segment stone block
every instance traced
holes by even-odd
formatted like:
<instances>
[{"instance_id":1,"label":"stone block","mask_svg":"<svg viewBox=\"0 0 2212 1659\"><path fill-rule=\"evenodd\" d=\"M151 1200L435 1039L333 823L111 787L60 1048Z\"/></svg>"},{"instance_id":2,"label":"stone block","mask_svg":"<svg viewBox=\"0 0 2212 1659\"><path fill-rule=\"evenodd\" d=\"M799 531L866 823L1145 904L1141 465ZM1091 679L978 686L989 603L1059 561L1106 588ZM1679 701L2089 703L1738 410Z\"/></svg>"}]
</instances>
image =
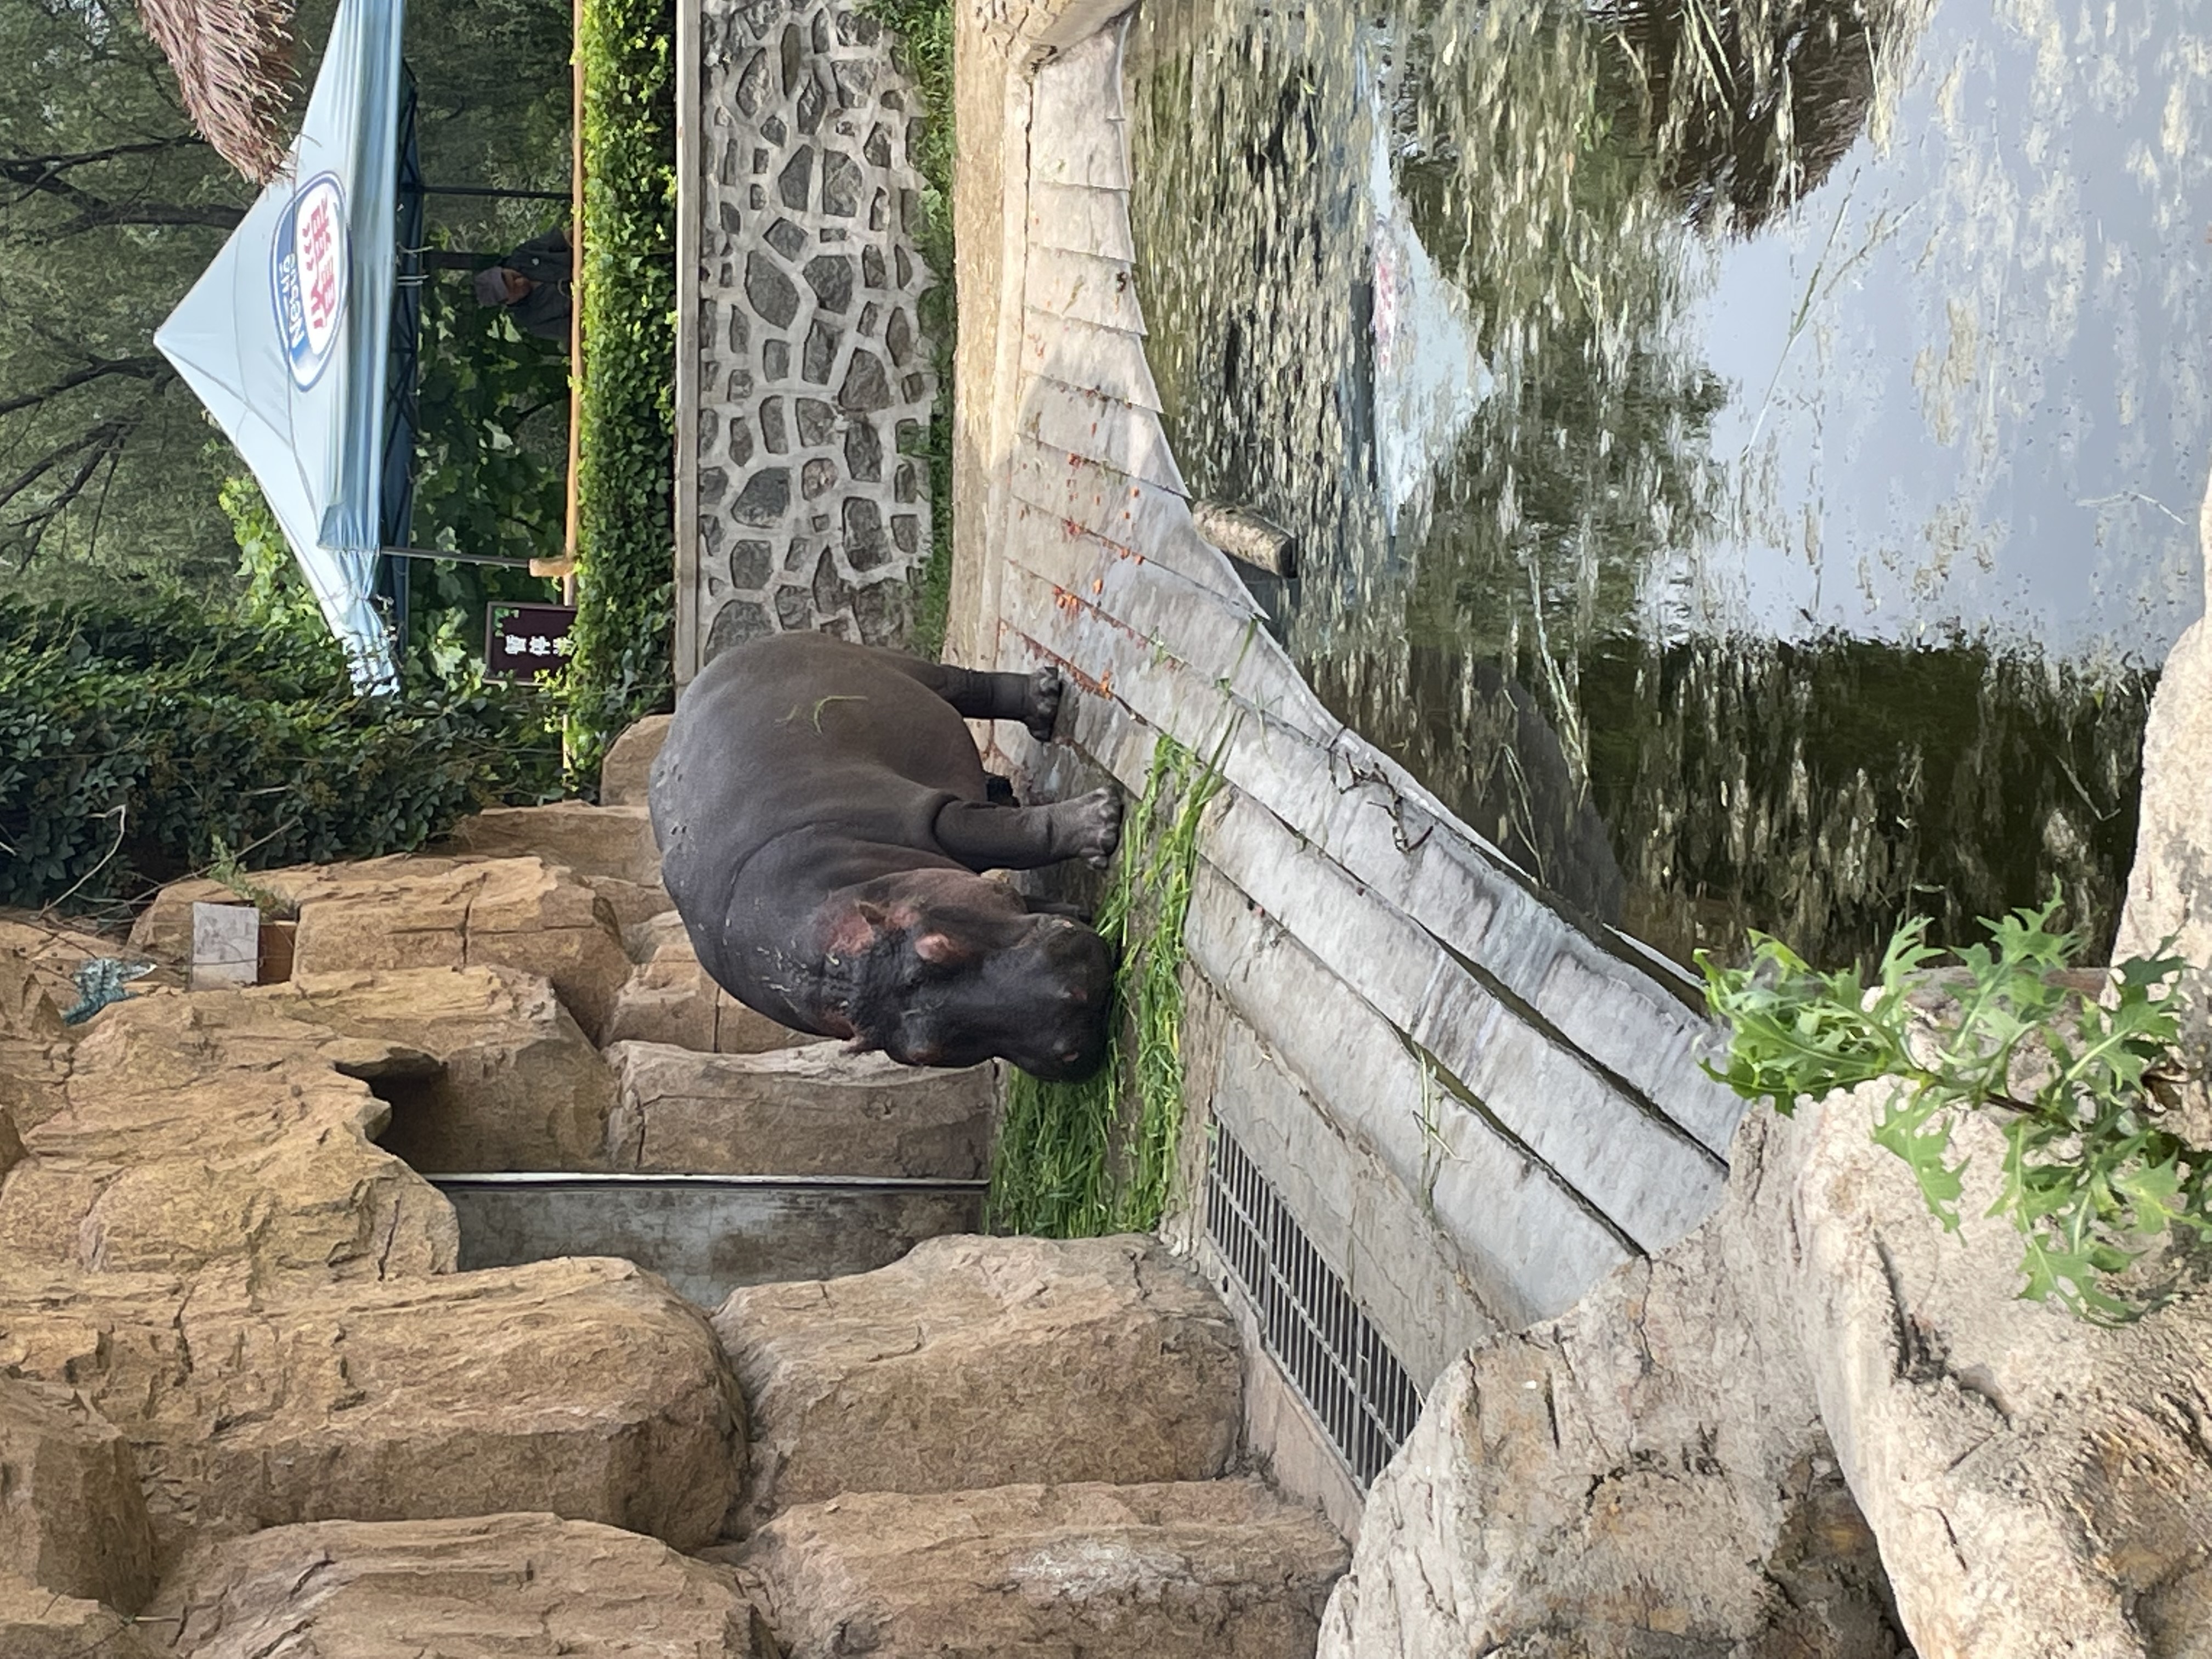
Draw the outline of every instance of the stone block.
<instances>
[{"instance_id":1,"label":"stone block","mask_svg":"<svg viewBox=\"0 0 2212 1659\"><path fill-rule=\"evenodd\" d=\"M865 1651L875 1659L1079 1654L1085 1659L1290 1659L1313 1652L1319 1615L1346 1558L1342 1540L1317 1512L1286 1504L1255 1481L1127 1485L1025 1485L927 1496L870 1493L792 1509L761 1530L744 1553L790 1659L823 1659Z\"/></svg>"},{"instance_id":2,"label":"stone block","mask_svg":"<svg viewBox=\"0 0 2212 1659\"><path fill-rule=\"evenodd\" d=\"M263 1280L301 1274L314 1282L410 1276L451 1270L459 1252L453 1214L443 1198L398 1159L370 1142L388 1111L362 1078L435 1066L430 1058L402 1043L339 1035L293 1017L291 992L283 987L191 994L165 989L103 1010L75 1048L58 1109L22 1132L26 1156L0 1187L0 1261L44 1269L100 1272L189 1272L216 1265L240 1266Z\"/></svg>"},{"instance_id":3,"label":"stone block","mask_svg":"<svg viewBox=\"0 0 2212 1659\"><path fill-rule=\"evenodd\" d=\"M585 1032L597 1041L629 966L613 908L571 870L534 856L497 858L402 855L353 863L257 872L254 881L299 912L293 971L307 974L496 964L520 969L548 977ZM189 952L190 905L228 892L214 883L195 880L165 887L133 927L131 945L158 960L182 960Z\"/></svg>"},{"instance_id":4,"label":"stone block","mask_svg":"<svg viewBox=\"0 0 2212 1659\"><path fill-rule=\"evenodd\" d=\"M653 1538L543 1514L503 1514L464 1519L387 1522L327 1522L277 1528L191 1553L169 1577L150 1615L181 1659L229 1659L280 1653L287 1659L366 1659L421 1655L442 1659L519 1659L519 1656L567 1654L597 1659L771 1659L763 1622L726 1570L683 1556Z\"/></svg>"},{"instance_id":5,"label":"stone block","mask_svg":"<svg viewBox=\"0 0 2212 1659\"><path fill-rule=\"evenodd\" d=\"M131 1449L123 1434L70 1390L0 1376L0 1558L47 1591L106 1603L124 1612L136 1612L154 1589L153 1538Z\"/></svg>"},{"instance_id":6,"label":"stone block","mask_svg":"<svg viewBox=\"0 0 2212 1659\"><path fill-rule=\"evenodd\" d=\"M95 1601L63 1595L10 1571L0 1567L0 1652L9 1659L161 1659L169 1650L118 1612Z\"/></svg>"},{"instance_id":7,"label":"stone block","mask_svg":"<svg viewBox=\"0 0 2212 1659\"><path fill-rule=\"evenodd\" d=\"M607 1047L623 1042L661 1043L705 1053L752 1054L812 1043L819 1039L789 1029L745 1006L723 990L700 963L679 917L672 910L625 933L626 945L637 963L618 994L601 1039Z\"/></svg>"},{"instance_id":8,"label":"stone block","mask_svg":"<svg viewBox=\"0 0 2212 1659\"><path fill-rule=\"evenodd\" d=\"M578 800L563 800L534 806L491 808L457 822L439 851L501 859L532 855L568 868L583 878L610 877L634 883L659 884L661 863L645 805L595 805Z\"/></svg>"},{"instance_id":9,"label":"stone block","mask_svg":"<svg viewBox=\"0 0 2212 1659\"><path fill-rule=\"evenodd\" d=\"M339 1285L259 1295L234 1278L112 1274L0 1277L0 1365L36 1380L70 1382L132 1441L159 1550L168 1559L190 1533L212 1539L317 1519L411 1520L533 1510L629 1528L687 1549L712 1539L743 1464L744 1441L733 1382L702 1316L654 1277L623 1261L572 1257L518 1267L435 1276L399 1285Z\"/></svg>"},{"instance_id":10,"label":"stone block","mask_svg":"<svg viewBox=\"0 0 2212 1659\"><path fill-rule=\"evenodd\" d=\"M925 1242L894 1265L848 1278L744 1288L731 1295L714 1320L750 1404L755 1446L750 1481L736 1522L750 1528L783 1507L862 1491L927 1492L997 1486L1025 1478L1064 1481L1208 1480L1224 1471L1238 1440L1242 1358L1229 1316L1212 1291L1152 1238L1130 1236L1067 1242L953 1235Z\"/></svg>"},{"instance_id":11,"label":"stone block","mask_svg":"<svg viewBox=\"0 0 2212 1659\"><path fill-rule=\"evenodd\" d=\"M418 1170L442 1173L508 1170L588 1170L600 1168L615 1075L543 978L501 966L382 973L307 974L264 994L276 1006L340 1035L410 1046L435 1063L378 1079L374 1086L392 1109L380 1145Z\"/></svg>"},{"instance_id":12,"label":"stone block","mask_svg":"<svg viewBox=\"0 0 2212 1659\"><path fill-rule=\"evenodd\" d=\"M650 770L665 738L672 715L662 714L646 717L627 728L609 749L602 764L599 789L602 805L645 807L647 799Z\"/></svg>"},{"instance_id":13,"label":"stone block","mask_svg":"<svg viewBox=\"0 0 2212 1659\"><path fill-rule=\"evenodd\" d=\"M988 1065L958 1072L903 1066L878 1054L853 1054L835 1041L754 1054L706 1054L660 1043L622 1042L607 1049L618 1080L617 1103L606 1126L606 1158L611 1168L655 1171L927 1177L971 1181L987 1176L997 1096L996 1074Z\"/></svg>"}]
</instances>

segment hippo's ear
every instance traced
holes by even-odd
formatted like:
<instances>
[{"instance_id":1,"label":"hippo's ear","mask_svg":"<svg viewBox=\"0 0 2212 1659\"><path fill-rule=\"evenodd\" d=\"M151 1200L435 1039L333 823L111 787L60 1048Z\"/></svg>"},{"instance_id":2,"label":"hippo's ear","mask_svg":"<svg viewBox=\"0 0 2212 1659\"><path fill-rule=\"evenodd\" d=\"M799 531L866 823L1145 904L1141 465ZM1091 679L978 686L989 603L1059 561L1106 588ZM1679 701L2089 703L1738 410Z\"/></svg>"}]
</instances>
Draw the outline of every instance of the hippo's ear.
<instances>
[{"instance_id":1,"label":"hippo's ear","mask_svg":"<svg viewBox=\"0 0 2212 1659\"><path fill-rule=\"evenodd\" d=\"M931 931L921 934L913 940L913 950L921 961L933 966L952 967L974 960L976 954L975 951L941 931Z\"/></svg>"},{"instance_id":2,"label":"hippo's ear","mask_svg":"<svg viewBox=\"0 0 2212 1659\"><path fill-rule=\"evenodd\" d=\"M836 917L828 930L827 948L831 955L856 957L868 954L886 924L887 914L882 906L862 899Z\"/></svg>"}]
</instances>

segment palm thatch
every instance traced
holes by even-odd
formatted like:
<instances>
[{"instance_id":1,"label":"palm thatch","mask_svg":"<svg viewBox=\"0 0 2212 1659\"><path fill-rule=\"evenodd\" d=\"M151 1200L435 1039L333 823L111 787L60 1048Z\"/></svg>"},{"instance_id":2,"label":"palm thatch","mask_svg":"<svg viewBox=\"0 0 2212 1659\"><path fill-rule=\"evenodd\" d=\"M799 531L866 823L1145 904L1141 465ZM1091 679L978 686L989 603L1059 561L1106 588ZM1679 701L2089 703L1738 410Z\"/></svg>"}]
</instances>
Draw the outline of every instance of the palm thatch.
<instances>
[{"instance_id":1,"label":"palm thatch","mask_svg":"<svg viewBox=\"0 0 2212 1659\"><path fill-rule=\"evenodd\" d=\"M266 184L281 168L289 144L288 116L299 84L293 0L137 0L143 24L176 72L184 103L195 128L223 158L256 185Z\"/></svg>"}]
</instances>

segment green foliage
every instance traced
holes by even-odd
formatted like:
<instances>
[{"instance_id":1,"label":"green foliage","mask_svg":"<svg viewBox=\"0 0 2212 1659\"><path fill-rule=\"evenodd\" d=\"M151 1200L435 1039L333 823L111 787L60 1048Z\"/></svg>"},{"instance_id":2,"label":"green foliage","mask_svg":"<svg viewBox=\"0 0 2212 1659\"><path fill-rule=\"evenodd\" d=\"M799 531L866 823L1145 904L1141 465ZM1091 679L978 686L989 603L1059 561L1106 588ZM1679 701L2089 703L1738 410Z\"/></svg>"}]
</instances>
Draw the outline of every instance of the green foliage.
<instances>
[{"instance_id":1,"label":"green foliage","mask_svg":"<svg viewBox=\"0 0 2212 1659\"><path fill-rule=\"evenodd\" d=\"M1119 859L1096 925L1119 957L1109 1021L1116 1040L1102 1071L1079 1083L1047 1083L1016 1071L1009 1079L1004 1120L994 1150L988 1208L992 1225L1001 1231L1071 1237L1153 1228L1172 1199L1184 1103L1182 1048L1183 937L1202 813L1220 787L1219 756L1207 761L1164 736L1157 743L1146 791L1125 822Z\"/></svg>"},{"instance_id":2,"label":"green foliage","mask_svg":"<svg viewBox=\"0 0 2212 1659\"><path fill-rule=\"evenodd\" d=\"M422 312L423 362L418 386L413 534L416 546L508 557L550 556L559 553L564 533L568 371L559 343L520 333L507 313L456 300L456 283L437 283L425 285ZM518 597L544 599L543 579L525 579L536 584Z\"/></svg>"},{"instance_id":3,"label":"green foliage","mask_svg":"<svg viewBox=\"0 0 2212 1659\"><path fill-rule=\"evenodd\" d=\"M911 648L933 658L942 650L948 614L952 556L952 394L957 316L952 207L955 122L954 30L951 0L865 0L861 9L891 30L897 38L899 60L915 82L923 126L915 162L923 179L919 250L938 283L924 295L918 308L921 328L933 343L937 398L930 421L914 453L927 465L931 488L932 543L929 559L915 579Z\"/></svg>"},{"instance_id":4,"label":"green foliage","mask_svg":"<svg viewBox=\"0 0 2212 1659\"><path fill-rule=\"evenodd\" d=\"M2178 1231L2212 1239L2212 1151L2191 1146L2162 1126L2179 1024L2172 987L2184 965L2178 958L2133 959L2118 965L2108 999L2079 989L2077 939L2052 927L2060 900L1985 923L1990 939L1961 951L1954 996L1930 1006L1932 950L1918 918L1897 931L1870 984L1855 969L1819 973L1778 941L1759 935L1749 969L1723 968L1700 951L1710 1007L1731 1030L1726 1069L1706 1069L1748 1100L1765 1099L1787 1115L1799 1098L1887 1079L1893 1086L1879 1110L1872 1138L1911 1168L1930 1210L1948 1230L1958 1227L1966 1161L1952 1158L1951 1134L1967 1113L1984 1115L2000 1124L2006 1145L2000 1194L1987 1213L2005 1216L2023 1236L2024 1297L2056 1300L2084 1318L2117 1322L2137 1316L2143 1305L2114 1281L2151 1247Z\"/></svg>"},{"instance_id":5,"label":"green foliage","mask_svg":"<svg viewBox=\"0 0 2212 1659\"><path fill-rule=\"evenodd\" d=\"M151 605L40 606L0 599L0 904L102 908L140 899L152 885L200 868L246 869L412 849L483 804L544 799L557 792L558 757L531 692L447 691L412 673L404 696L369 700L355 695L340 649L319 623L311 630L212 610L178 592Z\"/></svg>"},{"instance_id":6,"label":"green foliage","mask_svg":"<svg viewBox=\"0 0 2212 1659\"><path fill-rule=\"evenodd\" d=\"M580 776L593 776L611 740L635 719L667 706L672 695L669 638L673 619L672 510L675 147L671 15L666 0L586 0L576 49L584 71L585 199L578 285L584 343L579 477L578 609L571 665L562 681L570 763Z\"/></svg>"}]
</instances>

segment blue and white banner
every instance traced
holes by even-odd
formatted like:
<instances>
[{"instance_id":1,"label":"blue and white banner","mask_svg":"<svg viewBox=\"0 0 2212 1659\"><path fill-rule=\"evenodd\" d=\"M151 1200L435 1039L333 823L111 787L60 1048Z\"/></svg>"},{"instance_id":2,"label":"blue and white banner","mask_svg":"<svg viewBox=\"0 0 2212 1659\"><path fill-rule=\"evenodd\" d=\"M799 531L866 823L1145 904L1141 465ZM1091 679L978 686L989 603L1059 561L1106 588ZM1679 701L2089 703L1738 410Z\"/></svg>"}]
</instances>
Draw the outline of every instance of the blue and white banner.
<instances>
[{"instance_id":1,"label":"blue and white banner","mask_svg":"<svg viewBox=\"0 0 2212 1659\"><path fill-rule=\"evenodd\" d=\"M283 173L268 186L215 261L155 336L155 341L241 453L280 522L332 631L347 648L357 684L379 690L397 684L392 642L370 597L378 559L386 380L394 271L394 228L403 0L342 0L302 127Z\"/></svg>"}]
</instances>

